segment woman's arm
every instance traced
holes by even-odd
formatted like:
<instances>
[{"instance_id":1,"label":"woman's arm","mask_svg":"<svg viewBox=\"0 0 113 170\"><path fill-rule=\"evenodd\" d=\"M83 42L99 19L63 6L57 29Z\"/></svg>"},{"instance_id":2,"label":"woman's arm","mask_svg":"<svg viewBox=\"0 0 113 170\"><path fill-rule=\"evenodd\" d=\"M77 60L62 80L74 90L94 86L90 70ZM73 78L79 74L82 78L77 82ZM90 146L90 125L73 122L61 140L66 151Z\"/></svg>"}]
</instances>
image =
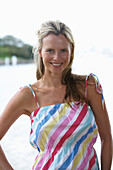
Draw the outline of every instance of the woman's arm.
<instances>
[{"instance_id":1,"label":"woman's arm","mask_svg":"<svg viewBox=\"0 0 113 170\"><path fill-rule=\"evenodd\" d=\"M94 114L98 128L101 140L101 170L111 170L112 158L112 137L110 123L106 107L105 102L104 103L104 109L102 106L102 95L98 93L95 86L94 80L91 76L88 81L92 83L89 83L87 91L87 96L89 104ZM94 85L91 85L92 84Z\"/></svg>"},{"instance_id":2,"label":"woman's arm","mask_svg":"<svg viewBox=\"0 0 113 170\"><path fill-rule=\"evenodd\" d=\"M29 107L29 100L28 100L30 96L27 96L30 94L25 91L28 89L24 89L22 90L15 95L14 96L9 102L3 112L1 116L0 117L0 140L1 140L8 130L13 123L23 114L28 114L28 113L30 114L28 110L26 109L28 104ZM12 170L13 169L9 163L0 145L0 169L6 170L6 169L10 170L10 169Z\"/></svg>"},{"instance_id":3,"label":"woman's arm","mask_svg":"<svg viewBox=\"0 0 113 170\"><path fill-rule=\"evenodd\" d=\"M12 166L10 165L1 147L0 145L0 170L13 170Z\"/></svg>"}]
</instances>

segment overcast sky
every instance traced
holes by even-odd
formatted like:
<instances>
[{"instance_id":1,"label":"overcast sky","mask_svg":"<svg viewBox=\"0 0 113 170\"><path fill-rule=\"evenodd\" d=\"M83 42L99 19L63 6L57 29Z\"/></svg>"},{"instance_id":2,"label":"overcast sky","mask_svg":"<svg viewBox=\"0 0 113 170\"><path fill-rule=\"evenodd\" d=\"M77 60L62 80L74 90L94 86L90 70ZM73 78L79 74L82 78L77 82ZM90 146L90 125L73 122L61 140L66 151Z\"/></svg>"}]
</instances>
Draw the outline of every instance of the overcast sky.
<instances>
[{"instance_id":1,"label":"overcast sky","mask_svg":"<svg viewBox=\"0 0 113 170\"><path fill-rule=\"evenodd\" d=\"M24 41L35 46L37 38L35 34L36 30L40 27L41 23L47 20L59 20L63 22L68 25L71 29L75 40L77 50L86 50L94 47L99 49L106 48L110 48L113 52L113 23L112 25L113 19L113 0L0 0L0 37L7 35L12 35L23 40Z\"/></svg>"}]
</instances>

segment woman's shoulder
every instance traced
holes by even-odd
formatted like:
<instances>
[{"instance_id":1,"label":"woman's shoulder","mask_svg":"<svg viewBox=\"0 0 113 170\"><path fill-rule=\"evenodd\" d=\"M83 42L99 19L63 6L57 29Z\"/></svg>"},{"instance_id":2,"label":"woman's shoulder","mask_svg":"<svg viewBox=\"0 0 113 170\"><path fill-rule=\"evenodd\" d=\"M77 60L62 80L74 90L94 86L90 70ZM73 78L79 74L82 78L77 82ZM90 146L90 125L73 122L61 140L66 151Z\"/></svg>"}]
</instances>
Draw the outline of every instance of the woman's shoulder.
<instances>
[{"instance_id":1,"label":"woman's shoulder","mask_svg":"<svg viewBox=\"0 0 113 170\"><path fill-rule=\"evenodd\" d=\"M78 83L79 84L80 83L81 85L82 81L85 86L84 82L85 83L87 83L89 85L93 85L97 82L99 82L99 80L97 76L95 74L91 73L90 74L82 75L77 74L73 74L73 76L77 84Z\"/></svg>"},{"instance_id":2,"label":"woman's shoulder","mask_svg":"<svg viewBox=\"0 0 113 170\"><path fill-rule=\"evenodd\" d=\"M30 112L31 112L35 109L37 109L38 104L36 94L38 86L37 88L37 82L36 82L32 84L23 85L25 86L21 87L17 94L19 96L20 96L21 99L25 105L26 109L27 107Z\"/></svg>"},{"instance_id":3,"label":"woman's shoulder","mask_svg":"<svg viewBox=\"0 0 113 170\"><path fill-rule=\"evenodd\" d=\"M92 73L90 73L90 74L86 76L85 85L85 95L88 99L89 103L95 102L93 103L98 102L99 104L99 101L102 105L103 108L104 106L104 102L103 89L98 77L96 77L98 76Z\"/></svg>"},{"instance_id":4,"label":"woman's shoulder","mask_svg":"<svg viewBox=\"0 0 113 170\"><path fill-rule=\"evenodd\" d=\"M103 90L97 75L93 74L95 73L91 73L87 75L76 75L75 73L74 77L76 81L76 85L78 89L85 97L85 99L86 97L88 101L91 100L92 100L96 97L94 96L101 96L98 94L101 94L102 98L102 100L104 100L103 97Z\"/></svg>"},{"instance_id":5,"label":"woman's shoulder","mask_svg":"<svg viewBox=\"0 0 113 170\"><path fill-rule=\"evenodd\" d=\"M31 84L27 84L21 87L20 88L19 92L20 92L26 96L32 94L36 92L40 85L39 81L38 81L36 82L35 82Z\"/></svg>"}]
</instances>

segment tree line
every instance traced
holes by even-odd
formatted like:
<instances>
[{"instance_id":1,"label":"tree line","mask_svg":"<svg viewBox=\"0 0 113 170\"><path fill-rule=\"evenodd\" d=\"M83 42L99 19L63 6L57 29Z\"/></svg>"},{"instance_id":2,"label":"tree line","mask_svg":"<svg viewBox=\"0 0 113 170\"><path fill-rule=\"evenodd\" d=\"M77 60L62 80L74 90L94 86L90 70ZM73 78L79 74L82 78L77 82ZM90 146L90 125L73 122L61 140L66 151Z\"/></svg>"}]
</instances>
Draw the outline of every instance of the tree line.
<instances>
[{"instance_id":1,"label":"tree line","mask_svg":"<svg viewBox=\"0 0 113 170\"><path fill-rule=\"evenodd\" d=\"M10 58L14 55L18 57L16 58L20 58L25 60L29 60L33 59L32 48L32 46L23 42L23 41L11 35L7 35L2 38L0 38L0 59L5 59L3 58L8 57Z\"/></svg>"}]
</instances>

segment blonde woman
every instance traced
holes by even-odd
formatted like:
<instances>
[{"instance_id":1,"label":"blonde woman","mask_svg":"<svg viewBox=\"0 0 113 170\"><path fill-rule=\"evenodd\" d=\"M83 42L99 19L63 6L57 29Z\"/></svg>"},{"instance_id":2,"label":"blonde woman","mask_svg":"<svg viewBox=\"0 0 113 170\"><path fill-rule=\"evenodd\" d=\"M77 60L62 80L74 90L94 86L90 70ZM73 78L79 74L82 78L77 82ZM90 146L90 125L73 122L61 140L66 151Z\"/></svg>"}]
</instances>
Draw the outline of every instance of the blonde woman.
<instances>
[{"instance_id":1,"label":"blonde woman","mask_svg":"<svg viewBox=\"0 0 113 170\"><path fill-rule=\"evenodd\" d=\"M34 53L37 65L36 77L38 81L31 85L27 85L20 90L9 102L0 118L0 140L3 137L9 128L14 122L17 119L23 114L25 114L29 116L31 120L30 142L33 147L37 149L39 153L34 162L33 169L38 170L61 170L65 169L70 170L81 170L85 169L86 170L90 169L95 170L99 169L98 159L93 146L96 141L98 133L99 133L101 140L101 170L110 170L112 158L112 140L111 129L102 89L99 81L96 75L92 74L82 76L80 75L72 74L71 69L74 57L74 40L70 29L65 24L58 21L50 21L43 23L40 29L37 33L38 39L38 45L34 49ZM0 153L0 167L5 170L14 168L9 164L1 148Z\"/></svg>"}]
</instances>

